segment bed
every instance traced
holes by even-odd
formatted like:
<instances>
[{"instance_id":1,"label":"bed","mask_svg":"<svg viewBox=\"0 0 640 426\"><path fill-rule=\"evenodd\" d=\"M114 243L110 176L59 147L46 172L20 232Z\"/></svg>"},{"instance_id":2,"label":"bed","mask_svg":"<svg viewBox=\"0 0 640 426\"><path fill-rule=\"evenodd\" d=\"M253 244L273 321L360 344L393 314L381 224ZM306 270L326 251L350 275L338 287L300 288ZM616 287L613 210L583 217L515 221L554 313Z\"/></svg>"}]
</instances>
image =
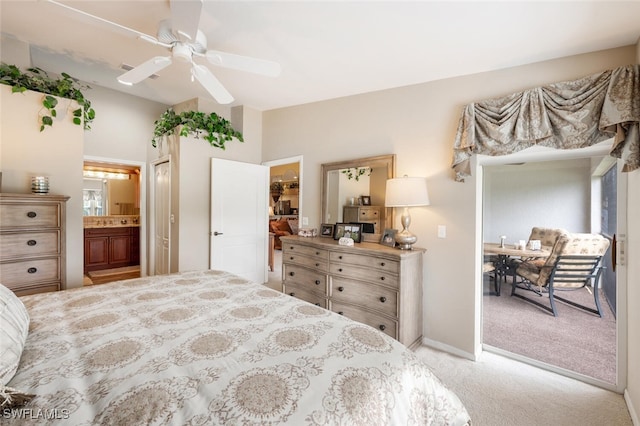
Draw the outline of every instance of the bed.
<instances>
[{"instance_id":1,"label":"bed","mask_svg":"<svg viewBox=\"0 0 640 426\"><path fill-rule=\"evenodd\" d=\"M9 424L58 423L78 425L111 424L231 425L250 424L336 425L470 425L470 418L461 401L405 346L372 328L226 272L210 270L134 279L64 291L15 298L23 303L30 320L24 345L17 370L4 386L35 395L25 406L4 410L0 418ZM3 330L8 321L3 311Z\"/></svg>"}]
</instances>

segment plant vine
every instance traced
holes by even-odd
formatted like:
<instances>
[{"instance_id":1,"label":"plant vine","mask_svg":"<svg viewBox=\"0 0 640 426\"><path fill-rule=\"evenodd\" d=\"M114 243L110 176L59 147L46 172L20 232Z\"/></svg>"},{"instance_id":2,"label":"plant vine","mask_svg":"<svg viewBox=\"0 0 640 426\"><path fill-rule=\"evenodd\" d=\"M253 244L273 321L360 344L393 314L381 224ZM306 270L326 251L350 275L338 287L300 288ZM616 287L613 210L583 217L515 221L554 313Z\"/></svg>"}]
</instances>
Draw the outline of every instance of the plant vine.
<instances>
[{"instance_id":1,"label":"plant vine","mask_svg":"<svg viewBox=\"0 0 640 426\"><path fill-rule=\"evenodd\" d=\"M355 168L344 169L340 171L346 175L347 179L351 180L353 179L357 181L364 175L370 176L373 170L369 167L365 167L361 168L357 167Z\"/></svg>"},{"instance_id":2,"label":"plant vine","mask_svg":"<svg viewBox=\"0 0 640 426\"><path fill-rule=\"evenodd\" d=\"M75 100L80 107L73 111L73 123L77 125L84 124L84 130L91 130L90 124L95 119L95 111L91 107L91 103L81 91L91 87L83 85L76 79L63 72L60 78L53 78L40 68L32 67L23 72L17 66L0 63L0 83L12 86L12 93L22 93L28 90L43 93L42 106L48 112L41 115L40 126L40 131L44 130L46 126L53 126L53 120L58 114L56 108L58 104L58 97Z\"/></svg>"},{"instance_id":3,"label":"plant vine","mask_svg":"<svg viewBox=\"0 0 640 426\"><path fill-rule=\"evenodd\" d=\"M212 146L225 150L225 143L235 138L240 142L244 142L242 133L232 128L231 123L227 120L214 113L207 114L202 112L194 111L187 111L177 114L173 109L169 109L161 115L160 119L155 121L154 136L152 140L152 145L156 147L159 140L166 135L173 133L176 127L181 126L179 135L184 137L190 134L198 138L202 137Z\"/></svg>"}]
</instances>

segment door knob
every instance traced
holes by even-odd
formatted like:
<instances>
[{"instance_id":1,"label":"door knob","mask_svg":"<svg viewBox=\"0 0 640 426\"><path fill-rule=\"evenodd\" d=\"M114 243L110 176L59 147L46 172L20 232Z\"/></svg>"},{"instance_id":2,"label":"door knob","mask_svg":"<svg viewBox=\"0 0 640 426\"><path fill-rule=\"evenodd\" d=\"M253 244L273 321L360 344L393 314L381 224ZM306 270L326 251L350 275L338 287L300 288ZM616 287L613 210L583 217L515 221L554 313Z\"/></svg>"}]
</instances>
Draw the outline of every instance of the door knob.
<instances>
[{"instance_id":1,"label":"door knob","mask_svg":"<svg viewBox=\"0 0 640 426\"><path fill-rule=\"evenodd\" d=\"M222 232L214 231L213 235L215 236L222 235L224 234Z\"/></svg>"}]
</instances>

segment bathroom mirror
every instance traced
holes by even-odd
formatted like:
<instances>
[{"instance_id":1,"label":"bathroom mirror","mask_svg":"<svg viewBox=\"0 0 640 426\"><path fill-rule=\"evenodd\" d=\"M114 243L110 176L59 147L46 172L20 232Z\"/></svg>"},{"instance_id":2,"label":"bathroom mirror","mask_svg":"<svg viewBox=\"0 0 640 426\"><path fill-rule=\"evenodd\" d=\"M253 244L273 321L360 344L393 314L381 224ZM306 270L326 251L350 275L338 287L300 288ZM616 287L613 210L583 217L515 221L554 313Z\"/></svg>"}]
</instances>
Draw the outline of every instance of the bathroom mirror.
<instances>
[{"instance_id":1,"label":"bathroom mirror","mask_svg":"<svg viewBox=\"0 0 640 426\"><path fill-rule=\"evenodd\" d=\"M333 224L343 222L345 206L367 206L378 207L381 214L379 227L374 235L369 235L368 241L379 241L380 234L385 229L393 227L394 219L394 213L392 208L385 208L385 198L386 180L395 177L395 154L329 163L322 164L322 186L321 219L322 223L329 223Z\"/></svg>"}]
</instances>

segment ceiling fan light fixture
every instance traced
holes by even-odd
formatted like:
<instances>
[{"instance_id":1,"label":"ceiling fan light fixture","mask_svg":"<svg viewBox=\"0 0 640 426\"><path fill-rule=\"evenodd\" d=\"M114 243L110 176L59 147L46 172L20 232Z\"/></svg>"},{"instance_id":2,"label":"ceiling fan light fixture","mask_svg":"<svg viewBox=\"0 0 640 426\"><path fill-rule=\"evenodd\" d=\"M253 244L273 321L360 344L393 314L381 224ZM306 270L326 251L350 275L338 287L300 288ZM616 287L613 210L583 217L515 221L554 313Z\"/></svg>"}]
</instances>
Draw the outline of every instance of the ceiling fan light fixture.
<instances>
[{"instance_id":1,"label":"ceiling fan light fixture","mask_svg":"<svg viewBox=\"0 0 640 426\"><path fill-rule=\"evenodd\" d=\"M188 45L181 43L176 43L172 49L173 57L178 60L189 63L192 61L192 52Z\"/></svg>"}]
</instances>

